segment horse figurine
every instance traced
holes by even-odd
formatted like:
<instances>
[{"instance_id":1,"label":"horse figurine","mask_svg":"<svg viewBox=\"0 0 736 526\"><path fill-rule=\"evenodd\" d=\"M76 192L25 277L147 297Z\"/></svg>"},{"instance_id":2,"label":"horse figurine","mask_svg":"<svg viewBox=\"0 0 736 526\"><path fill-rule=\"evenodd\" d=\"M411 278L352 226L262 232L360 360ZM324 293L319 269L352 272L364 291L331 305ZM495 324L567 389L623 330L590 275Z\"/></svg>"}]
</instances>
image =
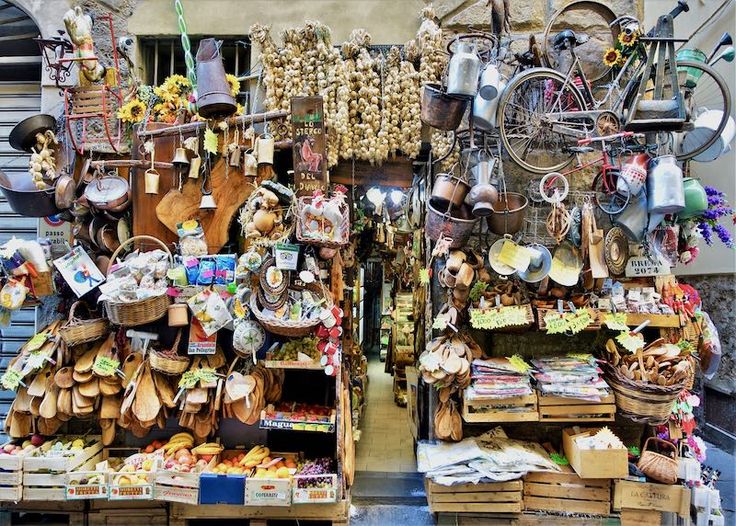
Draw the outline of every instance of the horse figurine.
<instances>
[{"instance_id":1,"label":"horse figurine","mask_svg":"<svg viewBox=\"0 0 736 526\"><path fill-rule=\"evenodd\" d=\"M66 30L73 44L76 57L80 59L80 84L87 84L101 81L105 77L106 69L100 62L95 52L92 34L93 18L89 15L84 13L81 7L78 6L67 11L63 18Z\"/></svg>"}]
</instances>

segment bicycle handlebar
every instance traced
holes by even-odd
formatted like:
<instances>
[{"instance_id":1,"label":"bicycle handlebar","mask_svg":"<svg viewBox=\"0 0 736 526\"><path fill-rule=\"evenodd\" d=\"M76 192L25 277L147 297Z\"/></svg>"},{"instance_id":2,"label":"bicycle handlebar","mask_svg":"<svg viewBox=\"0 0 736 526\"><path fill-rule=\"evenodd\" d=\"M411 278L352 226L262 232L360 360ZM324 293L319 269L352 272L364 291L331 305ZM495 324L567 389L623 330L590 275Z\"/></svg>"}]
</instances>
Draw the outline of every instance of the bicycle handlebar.
<instances>
[{"instance_id":1,"label":"bicycle handlebar","mask_svg":"<svg viewBox=\"0 0 736 526\"><path fill-rule=\"evenodd\" d=\"M671 10L669 14L674 20L678 16L683 12L688 12L689 10L688 0L678 0L677 6ZM654 36L655 28L652 28L646 35L648 37Z\"/></svg>"}]
</instances>

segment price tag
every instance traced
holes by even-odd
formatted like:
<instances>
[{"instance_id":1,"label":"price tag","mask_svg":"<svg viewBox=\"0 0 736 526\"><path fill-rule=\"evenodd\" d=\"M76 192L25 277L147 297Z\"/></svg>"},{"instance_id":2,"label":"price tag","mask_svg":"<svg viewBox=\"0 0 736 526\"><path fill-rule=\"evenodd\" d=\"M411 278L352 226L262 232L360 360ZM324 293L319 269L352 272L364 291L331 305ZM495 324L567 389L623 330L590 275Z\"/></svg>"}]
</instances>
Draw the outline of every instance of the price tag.
<instances>
[{"instance_id":1,"label":"price tag","mask_svg":"<svg viewBox=\"0 0 736 526\"><path fill-rule=\"evenodd\" d=\"M197 375L200 382L200 387L214 387L217 382L217 375L214 369L204 368L197 371Z\"/></svg>"},{"instance_id":2,"label":"price tag","mask_svg":"<svg viewBox=\"0 0 736 526\"><path fill-rule=\"evenodd\" d=\"M24 370L28 372L39 369L45 366L47 359L46 353L35 352L28 355L28 357L24 366Z\"/></svg>"},{"instance_id":3,"label":"price tag","mask_svg":"<svg viewBox=\"0 0 736 526\"><path fill-rule=\"evenodd\" d=\"M549 334L561 334L566 332L568 328L568 324L566 318L554 311L551 311L545 314L544 319L548 335Z\"/></svg>"},{"instance_id":4,"label":"price tag","mask_svg":"<svg viewBox=\"0 0 736 526\"><path fill-rule=\"evenodd\" d=\"M426 285L430 283L430 276L429 269L425 268L423 268L419 270L419 281L421 285Z\"/></svg>"},{"instance_id":5,"label":"price tag","mask_svg":"<svg viewBox=\"0 0 736 526\"><path fill-rule=\"evenodd\" d=\"M189 389L194 388L199 380L199 377L196 371L186 371L182 376L177 386L181 389Z\"/></svg>"},{"instance_id":6,"label":"price tag","mask_svg":"<svg viewBox=\"0 0 736 526\"><path fill-rule=\"evenodd\" d=\"M574 334L576 334L582 331L592 323L593 319L589 310L585 308L581 308L575 313L567 313L566 316L569 330Z\"/></svg>"},{"instance_id":7,"label":"price tag","mask_svg":"<svg viewBox=\"0 0 736 526\"><path fill-rule=\"evenodd\" d=\"M627 317L626 313L609 313L605 315L603 322L609 329L613 330L628 331L627 321Z\"/></svg>"},{"instance_id":8,"label":"price tag","mask_svg":"<svg viewBox=\"0 0 736 526\"><path fill-rule=\"evenodd\" d=\"M95 360L92 368L93 372L99 376L107 377L115 374L119 367L120 363L119 361L114 359L107 356L98 356Z\"/></svg>"},{"instance_id":9,"label":"price tag","mask_svg":"<svg viewBox=\"0 0 736 526\"><path fill-rule=\"evenodd\" d=\"M511 357L507 357L508 362L514 370L521 373L526 373L529 371L530 367L523 358L518 355L514 355Z\"/></svg>"},{"instance_id":10,"label":"price tag","mask_svg":"<svg viewBox=\"0 0 736 526\"><path fill-rule=\"evenodd\" d=\"M204 135L204 150L211 154L216 155L218 151L218 137L216 133L209 128L206 128Z\"/></svg>"},{"instance_id":11,"label":"price tag","mask_svg":"<svg viewBox=\"0 0 736 526\"><path fill-rule=\"evenodd\" d=\"M644 347L644 340L642 335L636 334L632 334L629 332L622 332L616 337L616 341L620 344L627 350L632 353L636 352Z\"/></svg>"},{"instance_id":12,"label":"price tag","mask_svg":"<svg viewBox=\"0 0 736 526\"><path fill-rule=\"evenodd\" d=\"M27 343L26 346L26 351L33 352L39 350L47 341L49 336L47 332L36 333Z\"/></svg>"},{"instance_id":13,"label":"price tag","mask_svg":"<svg viewBox=\"0 0 736 526\"><path fill-rule=\"evenodd\" d=\"M0 383L4 389L16 391L21 382L22 378L20 371L10 368L0 378Z\"/></svg>"},{"instance_id":14,"label":"price tag","mask_svg":"<svg viewBox=\"0 0 736 526\"><path fill-rule=\"evenodd\" d=\"M496 327L497 311L492 309L472 309L470 312L470 316L471 326L476 329L491 330Z\"/></svg>"},{"instance_id":15,"label":"price tag","mask_svg":"<svg viewBox=\"0 0 736 526\"><path fill-rule=\"evenodd\" d=\"M592 357L592 355L588 353L567 353L568 357L582 361L584 361L589 362Z\"/></svg>"}]
</instances>

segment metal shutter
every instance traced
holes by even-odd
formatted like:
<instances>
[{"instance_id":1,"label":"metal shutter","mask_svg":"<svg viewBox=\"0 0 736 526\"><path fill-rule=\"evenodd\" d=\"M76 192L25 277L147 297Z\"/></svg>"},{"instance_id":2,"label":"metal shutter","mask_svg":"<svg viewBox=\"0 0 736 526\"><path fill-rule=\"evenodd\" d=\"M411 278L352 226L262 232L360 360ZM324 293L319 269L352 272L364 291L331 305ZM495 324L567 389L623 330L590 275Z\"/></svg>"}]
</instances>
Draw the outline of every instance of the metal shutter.
<instances>
[{"instance_id":1,"label":"metal shutter","mask_svg":"<svg viewBox=\"0 0 736 526\"><path fill-rule=\"evenodd\" d=\"M15 173L28 171L28 156L12 149L8 143L8 135L17 122L40 111L41 103L41 88L39 83L8 83L0 82L0 167L10 178ZM16 355L19 347L33 335L35 330L35 309L24 309L13 313L11 327L0 327L0 372L4 371L10 359ZM0 192L0 244L13 236L27 238L35 238L37 234L37 219L18 216L10 208L4 197ZM7 391L0 391L0 418L3 424L15 393ZM0 427L0 437L3 432Z\"/></svg>"}]
</instances>

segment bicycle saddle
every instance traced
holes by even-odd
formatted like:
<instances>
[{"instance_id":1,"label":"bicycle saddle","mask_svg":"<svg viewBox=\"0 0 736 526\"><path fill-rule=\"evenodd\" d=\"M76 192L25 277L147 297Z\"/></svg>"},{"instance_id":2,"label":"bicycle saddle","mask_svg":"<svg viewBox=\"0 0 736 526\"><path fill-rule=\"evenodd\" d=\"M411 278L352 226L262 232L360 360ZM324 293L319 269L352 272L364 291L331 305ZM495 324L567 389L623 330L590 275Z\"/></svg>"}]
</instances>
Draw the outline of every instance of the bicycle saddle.
<instances>
[{"instance_id":1,"label":"bicycle saddle","mask_svg":"<svg viewBox=\"0 0 736 526\"><path fill-rule=\"evenodd\" d=\"M555 35L553 42L553 48L558 51L561 51L567 49L571 49L585 43L589 40L589 36L584 34L577 35L572 29L566 29Z\"/></svg>"}]
</instances>

